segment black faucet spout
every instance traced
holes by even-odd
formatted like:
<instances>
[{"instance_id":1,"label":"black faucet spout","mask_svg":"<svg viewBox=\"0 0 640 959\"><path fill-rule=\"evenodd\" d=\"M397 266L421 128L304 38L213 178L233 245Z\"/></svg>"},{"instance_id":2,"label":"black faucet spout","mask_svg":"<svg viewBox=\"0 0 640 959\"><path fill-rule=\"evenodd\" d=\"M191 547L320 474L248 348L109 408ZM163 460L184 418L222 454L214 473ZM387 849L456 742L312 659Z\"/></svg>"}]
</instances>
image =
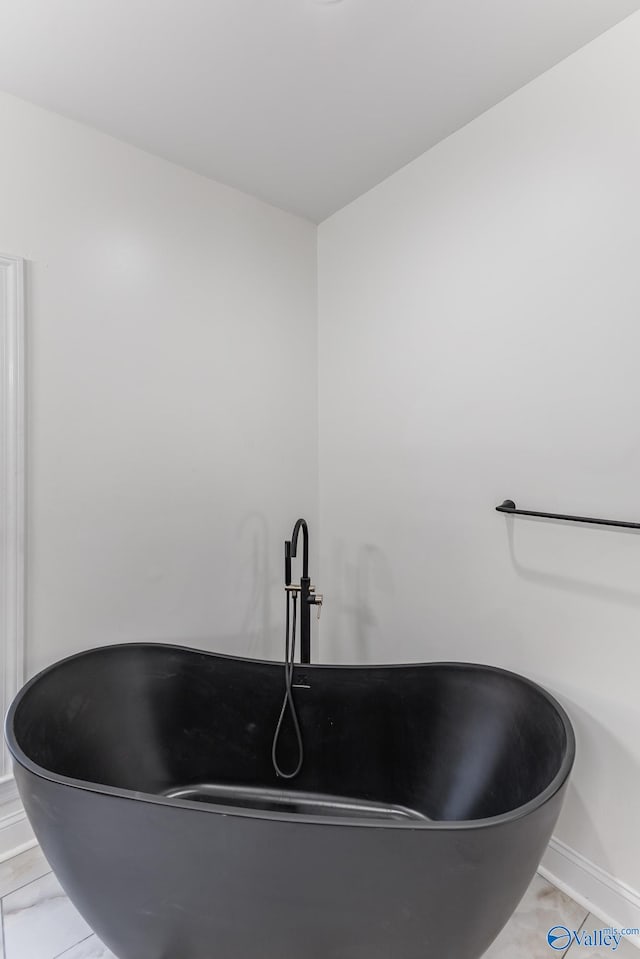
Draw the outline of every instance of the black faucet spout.
<instances>
[{"instance_id":1,"label":"black faucet spout","mask_svg":"<svg viewBox=\"0 0 640 959\"><path fill-rule=\"evenodd\" d=\"M308 665L311 661L311 605L321 606L322 596L316 596L309 575L309 536L307 523L302 517L296 521L292 534L291 540L285 542L285 589L292 589L299 590L300 604L301 663ZM297 556L297 547L300 530L303 538L302 573L299 587L292 587L291 560Z\"/></svg>"},{"instance_id":2,"label":"black faucet spout","mask_svg":"<svg viewBox=\"0 0 640 959\"><path fill-rule=\"evenodd\" d=\"M308 579L309 573L309 541L308 526L306 522L303 518L299 518L296 522L293 530L291 540L285 543L285 558L288 563L285 576L287 586L291 584L291 558L295 558L297 554L297 547L298 537L301 529L303 534L303 577Z\"/></svg>"}]
</instances>

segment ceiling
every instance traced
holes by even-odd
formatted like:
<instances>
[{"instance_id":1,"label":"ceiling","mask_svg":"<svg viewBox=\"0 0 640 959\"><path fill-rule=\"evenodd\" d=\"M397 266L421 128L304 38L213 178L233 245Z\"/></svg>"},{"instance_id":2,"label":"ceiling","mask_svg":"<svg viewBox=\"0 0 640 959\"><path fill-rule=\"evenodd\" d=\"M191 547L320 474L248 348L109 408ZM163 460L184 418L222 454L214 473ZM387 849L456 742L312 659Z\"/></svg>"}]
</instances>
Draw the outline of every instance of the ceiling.
<instances>
[{"instance_id":1,"label":"ceiling","mask_svg":"<svg viewBox=\"0 0 640 959\"><path fill-rule=\"evenodd\" d=\"M640 0L255 0L0 0L0 88L317 222L334 212L455 130L640 7Z\"/></svg>"}]
</instances>

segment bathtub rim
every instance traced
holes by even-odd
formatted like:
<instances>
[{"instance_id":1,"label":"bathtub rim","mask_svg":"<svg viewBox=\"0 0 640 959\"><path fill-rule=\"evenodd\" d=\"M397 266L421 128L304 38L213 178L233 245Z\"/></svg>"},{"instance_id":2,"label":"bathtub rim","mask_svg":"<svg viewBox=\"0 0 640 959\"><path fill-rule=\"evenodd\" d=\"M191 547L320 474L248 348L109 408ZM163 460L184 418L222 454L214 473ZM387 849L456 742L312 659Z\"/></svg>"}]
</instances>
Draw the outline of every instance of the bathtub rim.
<instances>
[{"instance_id":1,"label":"bathtub rim","mask_svg":"<svg viewBox=\"0 0 640 959\"><path fill-rule=\"evenodd\" d=\"M226 806L219 804L172 798L80 780L58 774L41 766L28 757L18 743L13 729L16 711L31 688L46 675L77 659L121 648L157 648L181 651L241 662L282 667L283 662L216 652L172 643L145 641L101 645L75 653L56 661L41 670L23 685L12 701L4 721L4 736L13 760L31 774L49 782L82 791L126 800L186 809L201 813L264 820L338 827L453 831L495 827L525 818L543 806L565 787L575 761L576 745L575 733L568 713L555 697L543 687L519 673L489 664L455 661L362 664L304 664L304 669L366 670L441 667L469 668L483 672L497 673L518 681L531 688L544 697L556 711L562 722L567 742L565 753L557 773L545 789L528 802L496 816L466 820L436 820L403 822L361 818L356 819L323 817Z\"/></svg>"}]
</instances>

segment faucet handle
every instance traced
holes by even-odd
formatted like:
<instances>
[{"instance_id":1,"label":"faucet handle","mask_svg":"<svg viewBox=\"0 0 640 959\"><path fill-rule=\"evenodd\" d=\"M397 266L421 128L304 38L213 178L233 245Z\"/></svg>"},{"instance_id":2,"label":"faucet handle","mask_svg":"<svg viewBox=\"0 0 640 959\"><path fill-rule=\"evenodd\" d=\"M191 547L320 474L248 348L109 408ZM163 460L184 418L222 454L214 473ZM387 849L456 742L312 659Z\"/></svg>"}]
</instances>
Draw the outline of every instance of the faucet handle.
<instances>
[{"instance_id":1,"label":"faucet handle","mask_svg":"<svg viewBox=\"0 0 640 959\"><path fill-rule=\"evenodd\" d=\"M318 594L314 596L313 602L317 607L317 620L319 623L322 608L323 600L323 594Z\"/></svg>"}]
</instances>

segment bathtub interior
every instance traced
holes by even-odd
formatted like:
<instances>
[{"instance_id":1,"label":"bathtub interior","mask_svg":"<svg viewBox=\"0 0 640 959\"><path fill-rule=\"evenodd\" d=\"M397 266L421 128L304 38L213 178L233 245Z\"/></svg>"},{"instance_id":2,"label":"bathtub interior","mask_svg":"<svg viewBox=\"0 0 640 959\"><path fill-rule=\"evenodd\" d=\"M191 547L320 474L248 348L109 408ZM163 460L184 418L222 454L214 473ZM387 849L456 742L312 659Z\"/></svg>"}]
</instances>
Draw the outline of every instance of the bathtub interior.
<instances>
[{"instance_id":1,"label":"bathtub interior","mask_svg":"<svg viewBox=\"0 0 640 959\"><path fill-rule=\"evenodd\" d=\"M300 776L285 783L276 776L271 761L272 739L282 702L284 675L279 664L224 657L176 647L134 644L94 650L51 668L28 687L15 709L11 733L25 757L48 774L139 793L276 812L405 820L426 819L445 821L473 820L502 815L538 797L557 776L569 745L563 717L543 691L514 675L473 665L443 664L383 667L296 667L294 692L304 738L305 758ZM281 765L295 766L295 741L287 723L281 741Z\"/></svg>"}]
</instances>

